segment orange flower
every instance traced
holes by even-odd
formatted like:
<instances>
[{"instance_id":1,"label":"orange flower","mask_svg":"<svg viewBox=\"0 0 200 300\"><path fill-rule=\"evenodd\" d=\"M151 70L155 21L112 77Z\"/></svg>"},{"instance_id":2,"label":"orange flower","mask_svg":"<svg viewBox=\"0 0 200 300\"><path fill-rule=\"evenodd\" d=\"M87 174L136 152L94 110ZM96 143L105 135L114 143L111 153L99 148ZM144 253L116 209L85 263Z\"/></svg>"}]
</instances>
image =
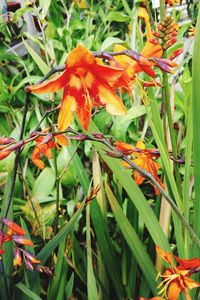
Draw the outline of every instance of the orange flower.
<instances>
[{"instance_id":1,"label":"orange flower","mask_svg":"<svg viewBox=\"0 0 200 300\"><path fill-rule=\"evenodd\" d=\"M129 57L125 55L120 55L115 57L115 61L126 70L131 80L134 81L135 75L138 73L143 71L147 73L150 77L155 77L155 73L152 68L153 64L155 63L144 58L149 58L154 57L158 58L162 57L163 51L161 46L159 43L155 43L151 41L147 41L141 53L142 57L141 55L140 61L135 61ZM120 45L115 45L114 48L114 52L117 52L122 51L127 49L124 46Z\"/></svg>"},{"instance_id":2,"label":"orange flower","mask_svg":"<svg viewBox=\"0 0 200 300\"><path fill-rule=\"evenodd\" d=\"M5 218L2 218L3 223L8 227L8 231L7 234L10 235L17 234L21 236L25 235L26 232L17 224L13 222L9 219L4 217Z\"/></svg>"},{"instance_id":3,"label":"orange flower","mask_svg":"<svg viewBox=\"0 0 200 300\"><path fill-rule=\"evenodd\" d=\"M56 91L60 89L64 88L63 97L58 119L58 130L61 131L65 130L73 121L73 112L77 113L79 120L83 127L87 130L91 116L92 108L93 106L100 107L105 106L108 112L114 115L122 115L126 113L126 111L121 99L114 90L113 83L119 80L122 76L125 70L121 68L113 68L99 64L96 59L90 51L79 44L69 55L66 65L66 70L59 75L55 76L50 80L43 83L28 87L27 90L35 93L42 94Z\"/></svg>"},{"instance_id":4,"label":"orange flower","mask_svg":"<svg viewBox=\"0 0 200 300\"><path fill-rule=\"evenodd\" d=\"M135 157L131 160L141 168L144 169L154 176L154 177L159 184L160 185L164 188L164 186L160 180L157 174L158 169L160 169L160 165L151 158L157 158L159 155L157 149L145 149L145 145L142 141L138 141L135 148L130 145L126 144L127 143L117 142L115 143L116 149L124 153L125 155L133 153ZM142 184L145 179L146 181L146 178L140 174L137 170L134 170L133 175L134 173L134 178L137 185L138 185ZM151 182L149 183L153 185L156 196L157 195L159 194L159 191ZM124 166L128 166L128 164L124 162Z\"/></svg>"},{"instance_id":5,"label":"orange flower","mask_svg":"<svg viewBox=\"0 0 200 300\"><path fill-rule=\"evenodd\" d=\"M179 296L183 291L187 300L191 300L191 297L189 295L189 290L198 287L200 287L199 283L191 279L190 276L194 273L200 270L200 259L196 258L189 260L185 260L177 258L179 257L174 256L175 260L179 263L178 267L175 266L173 260L173 255L169 252L165 252L158 246L157 245L156 249L158 253L164 260L168 262L171 267L172 268L167 268L162 276L160 274L160 276L164 278L163 283L161 283L158 287L159 289L164 282L165 286L160 290L159 294L167 295L169 300L177 300Z\"/></svg>"},{"instance_id":6,"label":"orange flower","mask_svg":"<svg viewBox=\"0 0 200 300\"><path fill-rule=\"evenodd\" d=\"M56 147L56 144L52 141L51 140L45 143L41 143L45 141L45 137L37 137L36 140L37 143L32 153L32 154L31 158L33 162L36 166L42 170L43 170L45 166L44 162L40 159L41 154L47 158L47 159L51 159L52 157L52 148Z\"/></svg>"},{"instance_id":7,"label":"orange flower","mask_svg":"<svg viewBox=\"0 0 200 300\"><path fill-rule=\"evenodd\" d=\"M170 5L171 6L178 4L180 4L180 0L165 0L165 3Z\"/></svg>"}]
</instances>

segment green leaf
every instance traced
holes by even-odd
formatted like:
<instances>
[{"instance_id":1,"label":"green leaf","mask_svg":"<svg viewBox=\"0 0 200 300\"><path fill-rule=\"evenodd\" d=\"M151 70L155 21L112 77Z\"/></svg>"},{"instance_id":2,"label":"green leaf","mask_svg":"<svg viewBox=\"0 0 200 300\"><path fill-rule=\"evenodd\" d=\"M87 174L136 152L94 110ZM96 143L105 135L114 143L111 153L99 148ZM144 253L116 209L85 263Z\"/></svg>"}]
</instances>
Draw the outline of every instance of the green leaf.
<instances>
[{"instance_id":1,"label":"green leaf","mask_svg":"<svg viewBox=\"0 0 200 300\"><path fill-rule=\"evenodd\" d=\"M48 196L51 192L54 186L55 182L55 176L53 171L51 168L45 167L45 168L40 174L36 180L33 185L32 196L37 198L41 197L45 197Z\"/></svg>"},{"instance_id":2,"label":"green leaf","mask_svg":"<svg viewBox=\"0 0 200 300\"><path fill-rule=\"evenodd\" d=\"M200 41L200 8L198 12L198 17L196 26L196 30L194 46L193 51L192 74L192 97L193 119L193 148L194 154L193 158L194 162L194 180L195 194L195 198L194 213L195 211L194 220L194 229L198 237L200 238L200 183L200 130L199 132L200 124L200 103L199 99L200 91L200 49L199 45ZM199 257L200 253L200 249L195 246L193 249L193 257Z\"/></svg>"},{"instance_id":3,"label":"green leaf","mask_svg":"<svg viewBox=\"0 0 200 300\"><path fill-rule=\"evenodd\" d=\"M37 65L44 75L48 73L51 69L41 58L29 44L23 39L23 42L27 50Z\"/></svg>"},{"instance_id":4,"label":"green leaf","mask_svg":"<svg viewBox=\"0 0 200 300\"><path fill-rule=\"evenodd\" d=\"M70 300L72 294L74 283L74 273L72 273L70 278L68 282L65 290L66 296L66 300Z\"/></svg>"},{"instance_id":5,"label":"green leaf","mask_svg":"<svg viewBox=\"0 0 200 300\"><path fill-rule=\"evenodd\" d=\"M147 281L153 293L157 293L157 284L155 278L156 280L157 273L155 268L145 249L145 248L134 229L131 225L127 218L124 214L123 211L118 202L114 196L108 184L106 182L105 184L105 188L111 208L112 210L118 225L128 245L131 250Z\"/></svg>"},{"instance_id":6,"label":"green leaf","mask_svg":"<svg viewBox=\"0 0 200 300\"><path fill-rule=\"evenodd\" d=\"M107 37L102 44L101 49L101 51L103 51L109 48L115 44L120 44L124 43L124 41L118 38L114 37Z\"/></svg>"},{"instance_id":7,"label":"green leaf","mask_svg":"<svg viewBox=\"0 0 200 300\"><path fill-rule=\"evenodd\" d=\"M87 288L88 300L98 299L98 294L95 277L94 274L92 259L91 237L90 234L91 234L90 219L90 205L87 205L86 210L86 235L87 253Z\"/></svg>"},{"instance_id":8,"label":"green leaf","mask_svg":"<svg viewBox=\"0 0 200 300\"><path fill-rule=\"evenodd\" d=\"M130 17L120 12L111 12L107 15L107 19L106 17L107 21L113 22L111 21L120 22L129 22L131 20Z\"/></svg>"},{"instance_id":9,"label":"green leaf","mask_svg":"<svg viewBox=\"0 0 200 300\"><path fill-rule=\"evenodd\" d=\"M22 283L20 283L22 282L18 283L14 286L17 287L19 289L26 295L30 298L34 300L42 300L42 298L41 298L28 288Z\"/></svg>"}]
</instances>

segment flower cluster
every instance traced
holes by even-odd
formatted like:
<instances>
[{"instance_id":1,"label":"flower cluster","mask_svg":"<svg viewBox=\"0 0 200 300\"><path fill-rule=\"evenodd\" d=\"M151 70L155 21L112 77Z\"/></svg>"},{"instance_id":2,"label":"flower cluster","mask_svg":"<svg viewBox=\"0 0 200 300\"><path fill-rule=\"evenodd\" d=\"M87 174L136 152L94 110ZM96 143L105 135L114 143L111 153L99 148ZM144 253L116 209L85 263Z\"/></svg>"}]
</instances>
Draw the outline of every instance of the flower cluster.
<instances>
[{"instance_id":1,"label":"flower cluster","mask_svg":"<svg viewBox=\"0 0 200 300\"><path fill-rule=\"evenodd\" d=\"M115 144L116 150L126 155L131 155L132 153L135 157L131 160L137 165L143 169L147 171L154 176L154 177L161 187L162 186L164 189L164 186L160 180L158 176L157 172L160 168L160 166L154 159L159 157L159 152L155 149L145 149L145 145L141 140L137 142L136 147L134 147L128 144L121 142L116 142ZM145 179L146 178L142 175L136 170L133 171L135 181L137 185L139 185L143 183ZM159 191L156 186L155 186L150 182L153 185L155 193L157 196L159 193ZM130 166L126 163L123 165L127 167Z\"/></svg>"},{"instance_id":2,"label":"flower cluster","mask_svg":"<svg viewBox=\"0 0 200 300\"><path fill-rule=\"evenodd\" d=\"M12 241L14 246L13 250L14 258L14 266L22 266L23 262L26 267L27 268L32 271L36 270L40 272L44 272L52 276L52 272L50 268L45 266L40 266L41 261L36 258L36 256L31 253L24 248L24 246L34 246L31 240L27 239L25 236L26 232L17 224L13 222L9 219L4 217L2 220L3 228L7 227L6 233L5 230L1 230L0 233L0 255L4 254L3 245L6 242Z\"/></svg>"},{"instance_id":3,"label":"flower cluster","mask_svg":"<svg viewBox=\"0 0 200 300\"><path fill-rule=\"evenodd\" d=\"M121 99L117 94L115 90L116 88L125 84L129 86L129 79L123 68L115 68L103 65L98 61L90 51L81 45L79 45L74 49L72 50L68 57L65 71L52 79L41 84L37 84L33 86L28 86L27 91L42 94L51 92L55 92L60 89L64 88L64 91L61 106L58 118L58 130L61 131L66 130L73 120L73 113L76 112L80 122L84 129L88 129L90 119L93 106L94 107L105 107L108 112L114 115L122 115L126 113L126 110ZM115 83L115 89L113 86Z\"/></svg>"}]
</instances>

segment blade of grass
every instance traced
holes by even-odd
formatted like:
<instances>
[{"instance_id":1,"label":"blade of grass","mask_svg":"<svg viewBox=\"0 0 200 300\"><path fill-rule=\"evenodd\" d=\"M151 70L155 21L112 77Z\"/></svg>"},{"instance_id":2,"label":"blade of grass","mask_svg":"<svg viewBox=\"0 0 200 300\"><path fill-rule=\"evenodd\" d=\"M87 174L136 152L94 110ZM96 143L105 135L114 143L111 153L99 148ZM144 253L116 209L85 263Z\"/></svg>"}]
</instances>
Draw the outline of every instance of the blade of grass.
<instances>
[{"instance_id":1,"label":"blade of grass","mask_svg":"<svg viewBox=\"0 0 200 300\"><path fill-rule=\"evenodd\" d=\"M199 129L200 125L200 118L199 120L200 112L200 101L199 103L200 87L199 83L200 81L200 46L199 48L200 40L200 8L198 14L195 37L193 52L192 71L192 105L193 111L192 109L193 115L193 144L194 158L193 156L194 162L194 185L195 193L194 216L194 229L200 239L200 183L200 133ZM198 247L194 246L193 251L193 256L199 257L200 251Z\"/></svg>"},{"instance_id":2,"label":"blade of grass","mask_svg":"<svg viewBox=\"0 0 200 300\"><path fill-rule=\"evenodd\" d=\"M141 269L145 277L147 282L153 293L157 293L157 284L155 280L157 273L154 266L145 249L144 246L133 228L128 220L124 214L122 209L119 204L112 192L108 184L109 183L105 183L105 188L108 199L112 210L118 225L128 245L137 261L137 262Z\"/></svg>"},{"instance_id":3,"label":"blade of grass","mask_svg":"<svg viewBox=\"0 0 200 300\"><path fill-rule=\"evenodd\" d=\"M90 230L91 232L90 221L90 205L87 205L86 210L86 236L87 254L87 288L88 300L98 299L98 294L95 277L93 268L92 257L91 239Z\"/></svg>"},{"instance_id":4,"label":"blade of grass","mask_svg":"<svg viewBox=\"0 0 200 300\"><path fill-rule=\"evenodd\" d=\"M19 289L26 295L30 298L34 300L42 300L42 298L41 298L33 292L22 283L20 283L22 282L18 283L14 286L17 287Z\"/></svg>"},{"instance_id":5,"label":"blade of grass","mask_svg":"<svg viewBox=\"0 0 200 300\"><path fill-rule=\"evenodd\" d=\"M58 251L56 264L55 271L55 275L52 279L50 286L49 284L48 298L49 300L54 299L56 299L56 297L58 293L59 287L60 289L60 284L61 276L63 276L62 271L64 256L65 251L66 247L66 238L65 238L60 242Z\"/></svg>"}]
</instances>

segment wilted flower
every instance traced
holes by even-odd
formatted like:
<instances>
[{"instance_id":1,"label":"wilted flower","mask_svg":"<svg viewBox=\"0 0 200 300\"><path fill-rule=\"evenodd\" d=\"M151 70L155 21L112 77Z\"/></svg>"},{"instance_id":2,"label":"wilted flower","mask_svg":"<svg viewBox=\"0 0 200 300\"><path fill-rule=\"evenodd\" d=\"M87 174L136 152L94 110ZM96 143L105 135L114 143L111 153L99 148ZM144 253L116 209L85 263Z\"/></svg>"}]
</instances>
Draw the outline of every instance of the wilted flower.
<instances>
[{"instance_id":1,"label":"wilted flower","mask_svg":"<svg viewBox=\"0 0 200 300\"><path fill-rule=\"evenodd\" d=\"M168 300L177 300L179 296L183 291L187 300L191 300L191 297L189 295L189 290L198 287L200 287L199 283L191 279L190 276L195 273L200 271L200 259L196 258L185 260L181 259L176 256L174 258L179 265L176 267L173 261L173 256L170 252L165 252L157 245L156 249L160 257L167 261L171 267L166 269L163 275L158 275L164 279L162 283L157 287L162 289L158 293L168 297ZM163 283L164 287L162 288Z\"/></svg>"},{"instance_id":2,"label":"wilted flower","mask_svg":"<svg viewBox=\"0 0 200 300\"><path fill-rule=\"evenodd\" d=\"M58 130L61 131L65 130L73 121L73 112L77 113L79 120L83 127L87 130L91 116L92 107L105 107L108 112L114 115L122 115L126 113L126 111L121 99L114 90L113 85L116 81L120 84L120 78L123 78L122 86L124 83L124 77L121 76L125 73L123 68L115 68L99 64L97 60L89 50L79 44L69 55L66 65L66 70L62 73L43 83L28 87L27 91L42 94L56 91L60 89L64 88L63 97L58 119ZM128 83L128 75L127 77L127 85Z\"/></svg>"}]
</instances>

